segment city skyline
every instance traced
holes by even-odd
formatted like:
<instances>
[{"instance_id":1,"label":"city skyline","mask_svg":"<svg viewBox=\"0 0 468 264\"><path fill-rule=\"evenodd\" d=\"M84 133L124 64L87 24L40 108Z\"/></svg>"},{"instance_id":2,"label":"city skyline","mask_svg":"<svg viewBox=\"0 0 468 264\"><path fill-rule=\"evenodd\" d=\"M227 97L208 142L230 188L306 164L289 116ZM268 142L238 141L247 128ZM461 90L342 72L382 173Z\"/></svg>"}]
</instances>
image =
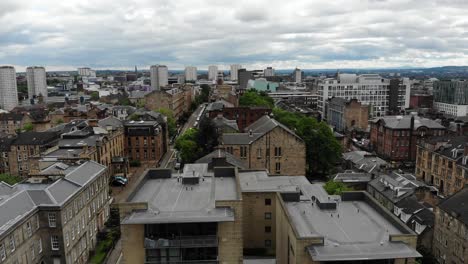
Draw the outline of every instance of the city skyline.
<instances>
[{"instance_id":1,"label":"city skyline","mask_svg":"<svg viewBox=\"0 0 468 264\"><path fill-rule=\"evenodd\" d=\"M240 64L247 68L261 68L271 66L277 69L377 68L408 67L433 67L451 65L468 65L468 55L463 45L467 35L466 26L468 22L462 13L468 6L468 2L440 0L431 2L395 0L391 1L334 1L330 4L317 1L295 1L286 5L280 2L258 3L246 5L242 3L203 1L190 2L178 1L77 1L60 2L51 0L36 2L7 0L0 3L0 22L5 26L0 29L0 60L2 64L15 66L18 72L23 72L30 65L44 65L48 71L71 70L85 66L97 69L126 69L138 65L149 66L155 64L167 65L169 69L183 69L187 65L196 65L200 70L216 64L221 69L228 69L230 64Z\"/></svg>"}]
</instances>

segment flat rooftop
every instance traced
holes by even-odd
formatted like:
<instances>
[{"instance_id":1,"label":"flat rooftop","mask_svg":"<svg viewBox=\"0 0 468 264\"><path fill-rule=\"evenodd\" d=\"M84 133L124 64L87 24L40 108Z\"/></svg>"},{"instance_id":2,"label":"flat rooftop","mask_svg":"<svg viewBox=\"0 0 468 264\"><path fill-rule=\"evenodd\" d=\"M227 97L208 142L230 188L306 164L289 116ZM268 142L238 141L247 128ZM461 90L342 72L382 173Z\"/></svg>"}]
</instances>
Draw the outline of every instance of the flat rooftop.
<instances>
[{"instance_id":1,"label":"flat rooftop","mask_svg":"<svg viewBox=\"0 0 468 264\"><path fill-rule=\"evenodd\" d=\"M126 203L147 203L149 209L134 211L123 220L122 224L146 224L169 223L212 222L234 221L234 214L232 209L228 208L216 208L216 201L235 200L239 200L236 181L235 177L215 177L212 173L208 174L206 168L201 168L198 163L197 166L185 166L189 169L180 174L170 175L170 172L166 172L165 178L160 175L164 170L150 170L138 187L130 196ZM191 173L190 168L196 169ZM194 174L194 178L189 176ZM191 181L184 183L185 180ZM206 166L208 164L200 164Z\"/></svg>"},{"instance_id":2,"label":"flat rooftop","mask_svg":"<svg viewBox=\"0 0 468 264\"><path fill-rule=\"evenodd\" d=\"M344 196L328 195L321 184L301 185L302 195L299 202L285 202L285 206L293 225L299 236L303 238L314 237L323 237L323 245L311 245L308 249L309 253L314 261L346 261L362 259L377 259L419 257L419 253L403 243L390 242L390 235L413 234L410 230L405 228L389 214L381 211L370 201L366 200L364 194L356 194L355 197L343 199ZM325 205L333 205L337 205L329 208Z\"/></svg>"},{"instance_id":3,"label":"flat rooftop","mask_svg":"<svg viewBox=\"0 0 468 264\"><path fill-rule=\"evenodd\" d=\"M282 192L295 191L299 186L309 184L309 181L303 176L276 176L272 177L268 176L267 171L241 171L237 174L239 175L240 184L242 192Z\"/></svg>"}]
</instances>

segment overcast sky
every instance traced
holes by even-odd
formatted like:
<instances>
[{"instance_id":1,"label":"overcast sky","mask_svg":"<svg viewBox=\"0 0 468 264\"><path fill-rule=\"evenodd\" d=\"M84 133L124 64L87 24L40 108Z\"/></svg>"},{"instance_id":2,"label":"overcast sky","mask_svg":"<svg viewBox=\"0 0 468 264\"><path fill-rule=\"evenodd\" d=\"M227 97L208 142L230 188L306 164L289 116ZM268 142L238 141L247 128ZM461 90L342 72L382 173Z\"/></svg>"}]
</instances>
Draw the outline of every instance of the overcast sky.
<instances>
[{"instance_id":1,"label":"overcast sky","mask_svg":"<svg viewBox=\"0 0 468 264\"><path fill-rule=\"evenodd\" d=\"M239 63L251 69L272 66L279 69L299 67L304 69L334 68L428 67L450 65L468 65L468 0L290 0L240 1L232 0L0 0L0 65L15 65L20 72L28 65L43 65L49 70L73 70L81 65L101 69L127 69L135 67L145 68L152 64L166 64L171 69L182 69L187 65L194 65L203 70L212 63L227 69L228 64Z\"/></svg>"}]
</instances>

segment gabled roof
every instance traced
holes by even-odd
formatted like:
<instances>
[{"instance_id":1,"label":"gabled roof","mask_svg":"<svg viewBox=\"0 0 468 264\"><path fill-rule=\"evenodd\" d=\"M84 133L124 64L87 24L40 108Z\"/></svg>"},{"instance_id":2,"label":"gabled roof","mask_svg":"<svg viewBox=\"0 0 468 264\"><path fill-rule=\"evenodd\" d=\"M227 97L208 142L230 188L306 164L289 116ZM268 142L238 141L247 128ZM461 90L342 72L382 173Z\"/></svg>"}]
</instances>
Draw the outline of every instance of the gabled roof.
<instances>
[{"instance_id":1,"label":"gabled roof","mask_svg":"<svg viewBox=\"0 0 468 264\"><path fill-rule=\"evenodd\" d=\"M385 127L392 129L411 129L411 120L414 116L414 130L416 130L420 127L426 127L430 129L445 129L445 127L433 120L426 118L417 116L409 115L404 116L390 116L378 117L369 121L369 122L374 123L381 121L383 122Z\"/></svg>"},{"instance_id":2,"label":"gabled roof","mask_svg":"<svg viewBox=\"0 0 468 264\"><path fill-rule=\"evenodd\" d=\"M396 203L395 206L401 209L406 214L413 214L416 212L425 208L422 204L418 202L415 196L410 196Z\"/></svg>"},{"instance_id":3,"label":"gabled roof","mask_svg":"<svg viewBox=\"0 0 468 264\"><path fill-rule=\"evenodd\" d=\"M417 212L410 218L408 222L410 223L413 221L414 221L422 225L427 225L425 226L433 227L434 225L434 219L435 217L433 212L429 209L425 207L421 210Z\"/></svg>"},{"instance_id":4,"label":"gabled roof","mask_svg":"<svg viewBox=\"0 0 468 264\"><path fill-rule=\"evenodd\" d=\"M89 161L78 166L71 172L51 184L37 184L21 183L11 186L1 183L0 188L0 235L17 222L21 221L29 213L37 209L38 206L61 206L67 201L84 186L94 179L104 171L106 170L106 167L93 161Z\"/></svg>"},{"instance_id":5,"label":"gabled roof","mask_svg":"<svg viewBox=\"0 0 468 264\"><path fill-rule=\"evenodd\" d=\"M279 127L285 130L289 133L302 141L303 140L292 131L284 125L274 119L269 117L268 115L264 115L259 119L246 128L245 129L246 133L224 133L222 136L222 142L229 145L234 144L234 145L239 144L243 145L244 144L250 144L257 140L257 139L271 131L277 127Z\"/></svg>"},{"instance_id":6,"label":"gabled roof","mask_svg":"<svg viewBox=\"0 0 468 264\"><path fill-rule=\"evenodd\" d=\"M240 169L247 169L248 167L245 163L244 161L229 153L224 150L220 149L217 149L210 153L195 161L195 163L205 163L210 165L213 161L213 159L220 158L225 158L226 162Z\"/></svg>"}]
</instances>

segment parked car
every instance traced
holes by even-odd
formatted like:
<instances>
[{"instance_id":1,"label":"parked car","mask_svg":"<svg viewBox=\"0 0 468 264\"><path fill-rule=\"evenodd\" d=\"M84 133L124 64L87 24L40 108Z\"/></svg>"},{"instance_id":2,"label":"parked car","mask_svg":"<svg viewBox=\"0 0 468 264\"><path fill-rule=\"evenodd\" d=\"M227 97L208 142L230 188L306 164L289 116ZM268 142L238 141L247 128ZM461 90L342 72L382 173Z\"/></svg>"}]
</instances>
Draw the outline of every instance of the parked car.
<instances>
[{"instance_id":1,"label":"parked car","mask_svg":"<svg viewBox=\"0 0 468 264\"><path fill-rule=\"evenodd\" d=\"M128 178L118 175L116 175L111 179L115 180L119 180L125 183L126 185L128 182Z\"/></svg>"},{"instance_id":2,"label":"parked car","mask_svg":"<svg viewBox=\"0 0 468 264\"><path fill-rule=\"evenodd\" d=\"M112 179L111 184L111 186L125 186L126 184L127 183L123 181L118 179Z\"/></svg>"}]
</instances>

